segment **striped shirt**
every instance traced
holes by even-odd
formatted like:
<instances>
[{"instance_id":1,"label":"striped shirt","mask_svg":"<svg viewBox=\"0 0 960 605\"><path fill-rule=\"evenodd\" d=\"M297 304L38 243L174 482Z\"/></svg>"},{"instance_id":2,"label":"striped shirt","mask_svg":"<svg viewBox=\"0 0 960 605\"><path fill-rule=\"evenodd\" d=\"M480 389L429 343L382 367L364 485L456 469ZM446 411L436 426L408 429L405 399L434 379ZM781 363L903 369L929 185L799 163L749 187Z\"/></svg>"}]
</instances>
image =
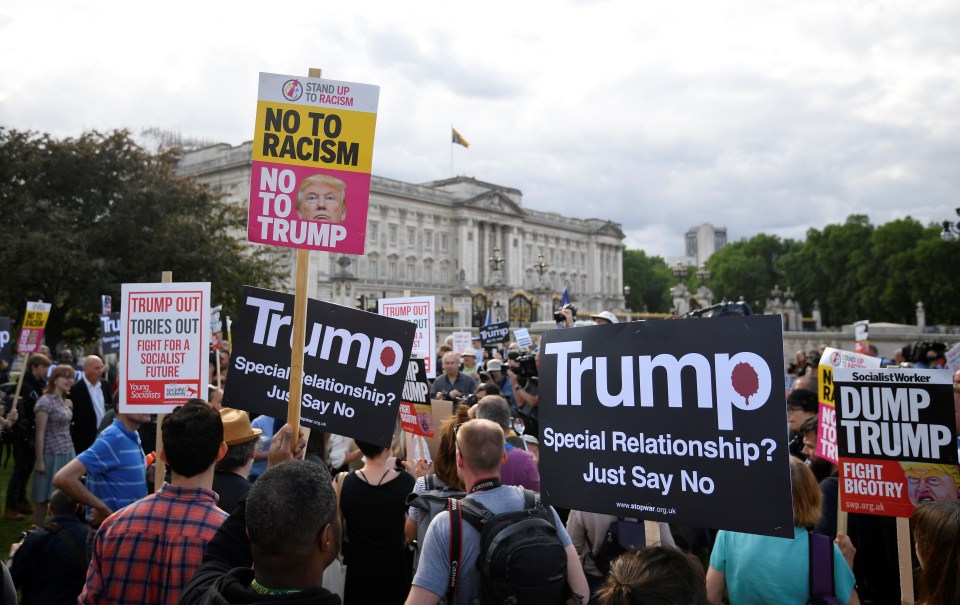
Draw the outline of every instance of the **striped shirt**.
<instances>
[{"instance_id":1,"label":"striped shirt","mask_svg":"<svg viewBox=\"0 0 960 605\"><path fill-rule=\"evenodd\" d=\"M146 496L147 492L145 459L138 433L134 431L128 431L118 419L114 419L112 424L103 430L91 446L76 457L87 470L87 489L103 501L112 511L116 511Z\"/></svg>"},{"instance_id":2,"label":"striped shirt","mask_svg":"<svg viewBox=\"0 0 960 605\"><path fill-rule=\"evenodd\" d=\"M81 604L148 603L156 605L177 605L182 589L200 565L205 547L228 515L216 506L217 496L211 489L182 487L165 483L157 492L113 514L104 521L94 540L94 550L83 591L79 598Z\"/></svg>"}]
</instances>

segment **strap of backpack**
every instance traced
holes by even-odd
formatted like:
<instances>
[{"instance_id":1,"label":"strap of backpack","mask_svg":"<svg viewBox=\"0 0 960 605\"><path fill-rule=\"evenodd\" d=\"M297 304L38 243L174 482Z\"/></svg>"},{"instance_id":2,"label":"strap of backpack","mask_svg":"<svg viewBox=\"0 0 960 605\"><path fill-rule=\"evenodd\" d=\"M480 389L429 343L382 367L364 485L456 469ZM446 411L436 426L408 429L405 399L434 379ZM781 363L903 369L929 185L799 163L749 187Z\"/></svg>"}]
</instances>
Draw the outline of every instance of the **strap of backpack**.
<instances>
[{"instance_id":1,"label":"strap of backpack","mask_svg":"<svg viewBox=\"0 0 960 605\"><path fill-rule=\"evenodd\" d=\"M64 543L75 559L79 564L81 568L89 564L89 561L72 534L67 531L63 531L63 526L58 522L52 521L43 526L49 533L54 535Z\"/></svg>"},{"instance_id":2,"label":"strap of backpack","mask_svg":"<svg viewBox=\"0 0 960 605\"><path fill-rule=\"evenodd\" d=\"M450 563L450 575L447 593L447 603L455 603L455 598L456 586L462 559L462 521L460 501L454 498L448 498L447 505L450 527L450 551L449 555Z\"/></svg>"},{"instance_id":3,"label":"strap of backpack","mask_svg":"<svg viewBox=\"0 0 960 605\"><path fill-rule=\"evenodd\" d=\"M833 544L829 537L809 532L808 536L809 554L809 577L808 581L810 596L823 595L835 595L835 587L833 570L834 560Z\"/></svg>"}]
</instances>

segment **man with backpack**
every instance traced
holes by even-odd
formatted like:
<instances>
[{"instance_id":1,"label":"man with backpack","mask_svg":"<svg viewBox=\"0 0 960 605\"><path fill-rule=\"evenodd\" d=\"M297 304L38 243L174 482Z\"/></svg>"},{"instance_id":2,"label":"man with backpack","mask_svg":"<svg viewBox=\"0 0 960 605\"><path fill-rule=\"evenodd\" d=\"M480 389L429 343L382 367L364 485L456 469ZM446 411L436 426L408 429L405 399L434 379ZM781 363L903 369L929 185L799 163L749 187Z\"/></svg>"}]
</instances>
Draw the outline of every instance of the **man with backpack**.
<instances>
[{"instance_id":1,"label":"man with backpack","mask_svg":"<svg viewBox=\"0 0 960 605\"><path fill-rule=\"evenodd\" d=\"M468 495L461 500L449 499L447 511L438 514L431 523L425 538L417 571L406 605L434 605L446 595L448 603L468 603L479 598L480 602L503 602L512 596L516 603L541 603L584 602L588 587L578 556L567 533L553 509L542 504L536 492L500 484L500 468L505 458L504 435L499 425L488 420L476 419L462 424L455 435L457 447L456 461L458 476L462 479Z\"/></svg>"}]
</instances>

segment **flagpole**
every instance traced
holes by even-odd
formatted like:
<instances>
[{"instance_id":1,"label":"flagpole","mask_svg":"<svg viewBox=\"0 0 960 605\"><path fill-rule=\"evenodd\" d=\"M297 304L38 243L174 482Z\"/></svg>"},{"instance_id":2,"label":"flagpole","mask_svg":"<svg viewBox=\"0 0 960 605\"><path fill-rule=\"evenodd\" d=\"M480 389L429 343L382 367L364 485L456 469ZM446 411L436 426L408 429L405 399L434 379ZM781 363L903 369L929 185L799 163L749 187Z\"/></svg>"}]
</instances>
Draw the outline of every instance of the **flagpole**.
<instances>
[{"instance_id":1,"label":"flagpole","mask_svg":"<svg viewBox=\"0 0 960 605\"><path fill-rule=\"evenodd\" d=\"M454 145L452 137L453 127L451 123L450 151L451 178L456 176L454 169Z\"/></svg>"}]
</instances>

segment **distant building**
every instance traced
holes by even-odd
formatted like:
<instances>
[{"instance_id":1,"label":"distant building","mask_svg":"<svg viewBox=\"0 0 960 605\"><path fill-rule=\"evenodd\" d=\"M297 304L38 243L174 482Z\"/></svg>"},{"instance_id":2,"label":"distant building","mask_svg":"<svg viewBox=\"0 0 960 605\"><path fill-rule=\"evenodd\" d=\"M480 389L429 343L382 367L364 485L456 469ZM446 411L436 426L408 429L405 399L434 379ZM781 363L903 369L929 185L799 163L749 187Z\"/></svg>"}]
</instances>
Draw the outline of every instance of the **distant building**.
<instances>
[{"instance_id":1,"label":"distant building","mask_svg":"<svg viewBox=\"0 0 960 605\"><path fill-rule=\"evenodd\" d=\"M480 325L490 307L492 321L511 319L515 326L551 318L555 302L566 287L583 312L623 308L622 252L624 235L618 223L603 219L582 219L524 208L520 190L463 176L419 184L408 183L373 175L364 256L351 256L312 251L308 296L354 307L362 295L366 306L374 306L380 297L434 295L437 303L439 325L456 326ZM234 146L222 144L185 152L177 169L180 175L193 177L225 196L225 201L246 208L248 204L252 154L252 142ZM295 249L276 247L270 252L289 278L281 287L290 292L294 290Z\"/></svg>"},{"instance_id":2,"label":"distant building","mask_svg":"<svg viewBox=\"0 0 960 605\"><path fill-rule=\"evenodd\" d=\"M690 227L685 236L685 252L689 265L699 266L707 261L712 254L724 247L727 243L727 227L716 228L711 224L705 223L697 227Z\"/></svg>"}]
</instances>

